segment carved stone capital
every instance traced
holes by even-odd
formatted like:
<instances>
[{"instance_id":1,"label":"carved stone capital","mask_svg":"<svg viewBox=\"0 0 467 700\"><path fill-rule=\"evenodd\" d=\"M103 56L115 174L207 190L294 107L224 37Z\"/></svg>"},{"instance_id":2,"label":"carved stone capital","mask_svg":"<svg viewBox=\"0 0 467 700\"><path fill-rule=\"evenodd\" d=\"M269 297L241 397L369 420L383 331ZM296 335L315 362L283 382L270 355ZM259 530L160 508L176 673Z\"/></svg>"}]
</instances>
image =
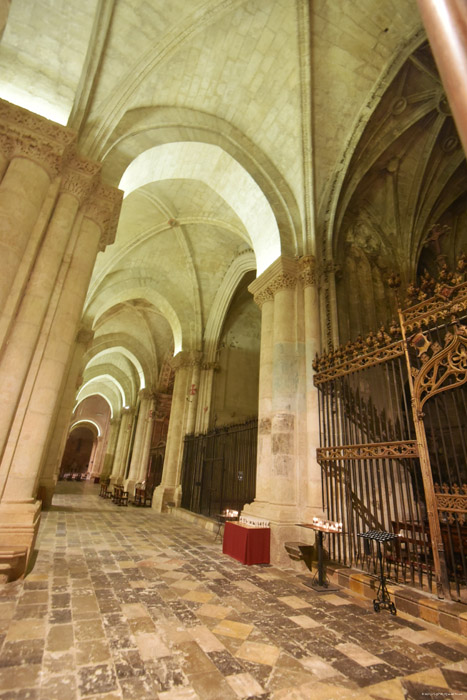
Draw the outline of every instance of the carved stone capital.
<instances>
[{"instance_id":1,"label":"carved stone capital","mask_svg":"<svg viewBox=\"0 0 467 700\"><path fill-rule=\"evenodd\" d=\"M272 289L268 288L254 295L254 300L258 307L261 309L264 303L274 300L274 294Z\"/></svg>"},{"instance_id":2,"label":"carved stone capital","mask_svg":"<svg viewBox=\"0 0 467 700\"><path fill-rule=\"evenodd\" d=\"M219 362L203 362L201 366L202 370L207 371L218 371L220 368Z\"/></svg>"},{"instance_id":3,"label":"carved stone capital","mask_svg":"<svg viewBox=\"0 0 467 700\"><path fill-rule=\"evenodd\" d=\"M0 151L7 160L10 160L13 154L14 147L14 143L11 137L6 131L2 131L0 126Z\"/></svg>"},{"instance_id":4,"label":"carved stone capital","mask_svg":"<svg viewBox=\"0 0 467 700\"><path fill-rule=\"evenodd\" d=\"M332 274L338 275L341 271L341 266L333 261L331 260L324 260L320 266L319 270L320 276L326 276Z\"/></svg>"},{"instance_id":5,"label":"carved stone capital","mask_svg":"<svg viewBox=\"0 0 467 700\"><path fill-rule=\"evenodd\" d=\"M100 182L95 189L93 194L87 202L85 206L84 216L97 224L101 231L101 236L99 250L104 251L106 246L114 242L119 217L123 195L123 191Z\"/></svg>"},{"instance_id":6,"label":"carved stone capital","mask_svg":"<svg viewBox=\"0 0 467 700\"><path fill-rule=\"evenodd\" d=\"M298 279L299 271L297 260L282 257L279 258L253 282L248 287L249 291L253 294L255 302L261 307L265 302L273 300L277 292L285 290L291 290L295 289Z\"/></svg>"},{"instance_id":7,"label":"carved stone capital","mask_svg":"<svg viewBox=\"0 0 467 700\"><path fill-rule=\"evenodd\" d=\"M62 176L60 191L75 196L81 206L85 202L94 187L102 165L92 161L75 155L68 164Z\"/></svg>"},{"instance_id":8,"label":"carved stone capital","mask_svg":"<svg viewBox=\"0 0 467 700\"><path fill-rule=\"evenodd\" d=\"M76 336L76 342L82 344L86 346L93 340L94 336L94 331L89 329L81 328L78 332Z\"/></svg>"},{"instance_id":9,"label":"carved stone capital","mask_svg":"<svg viewBox=\"0 0 467 700\"><path fill-rule=\"evenodd\" d=\"M139 390L138 397L142 400L147 400L151 398L152 397L152 393L150 389L146 388Z\"/></svg>"},{"instance_id":10,"label":"carved stone capital","mask_svg":"<svg viewBox=\"0 0 467 700\"><path fill-rule=\"evenodd\" d=\"M8 158L21 157L34 161L46 170L50 178L57 176L71 156L77 139L76 133L72 130L41 117L9 103L0 100L0 139L2 150Z\"/></svg>"},{"instance_id":11,"label":"carved stone capital","mask_svg":"<svg viewBox=\"0 0 467 700\"><path fill-rule=\"evenodd\" d=\"M170 360L170 365L176 373L179 369L190 367L192 363L192 359L190 351L181 351Z\"/></svg>"},{"instance_id":12,"label":"carved stone capital","mask_svg":"<svg viewBox=\"0 0 467 700\"><path fill-rule=\"evenodd\" d=\"M305 256L299 259L298 263L299 271L299 276L301 280L304 287L314 286L316 283L316 261L314 256L310 255L309 256Z\"/></svg>"}]
</instances>

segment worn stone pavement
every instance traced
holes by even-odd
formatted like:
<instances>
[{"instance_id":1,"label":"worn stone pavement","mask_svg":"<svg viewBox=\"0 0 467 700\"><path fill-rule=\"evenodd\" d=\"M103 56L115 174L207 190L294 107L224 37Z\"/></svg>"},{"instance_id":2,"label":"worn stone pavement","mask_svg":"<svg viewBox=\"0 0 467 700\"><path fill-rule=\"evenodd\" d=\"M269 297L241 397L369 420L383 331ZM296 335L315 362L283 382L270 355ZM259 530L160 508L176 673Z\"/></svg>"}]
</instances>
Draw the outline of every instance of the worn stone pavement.
<instances>
[{"instance_id":1,"label":"worn stone pavement","mask_svg":"<svg viewBox=\"0 0 467 700\"><path fill-rule=\"evenodd\" d=\"M320 594L307 587L295 572L268 566L244 566L222 554L220 540L215 541L212 533L167 515L156 514L148 509L120 508L98 497L99 485L60 482L52 510L42 515L36 564L25 580L0 587L0 700L148 699L173 700L328 700L352 698L394 699L467 698L467 639L407 616L373 612L371 601L356 598L346 591Z\"/></svg>"}]
</instances>

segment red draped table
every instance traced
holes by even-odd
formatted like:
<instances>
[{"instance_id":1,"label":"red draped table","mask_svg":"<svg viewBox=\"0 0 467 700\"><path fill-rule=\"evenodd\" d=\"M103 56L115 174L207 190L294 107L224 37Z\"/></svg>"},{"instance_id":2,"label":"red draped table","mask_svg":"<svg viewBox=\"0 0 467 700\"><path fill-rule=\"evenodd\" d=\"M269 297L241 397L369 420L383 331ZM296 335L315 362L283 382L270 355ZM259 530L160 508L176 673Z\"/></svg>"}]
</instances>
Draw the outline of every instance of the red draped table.
<instances>
[{"instance_id":1,"label":"red draped table","mask_svg":"<svg viewBox=\"0 0 467 700\"><path fill-rule=\"evenodd\" d=\"M261 564L270 562L270 528L255 528L232 522L226 522L224 531L223 546L223 553L232 557L244 564Z\"/></svg>"}]
</instances>

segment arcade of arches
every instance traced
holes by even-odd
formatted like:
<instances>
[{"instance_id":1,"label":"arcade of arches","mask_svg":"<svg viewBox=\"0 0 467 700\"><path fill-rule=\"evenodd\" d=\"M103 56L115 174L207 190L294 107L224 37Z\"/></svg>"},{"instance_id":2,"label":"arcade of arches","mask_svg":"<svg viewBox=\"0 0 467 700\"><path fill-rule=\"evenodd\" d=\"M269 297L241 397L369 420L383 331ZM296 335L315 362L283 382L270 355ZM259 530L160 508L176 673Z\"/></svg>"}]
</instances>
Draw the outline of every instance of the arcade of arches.
<instances>
[{"instance_id":1,"label":"arcade of arches","mask_svg":"<svg viewBox=\"0 0 467 700\"><path fill-rule=\"evenodd\" d=\"M163 513L170 502L180 507L184 437L258 417L256 493L243 511L271 521L273 563L285 560L284 541L299 539L296 525L322 513L321 470L315 454L319 441L318 402L311 363L317 353L389 323L397 308L389 277L397 274L403 290L440 259L453 267L467 239L467 171L460 127L438 72L416 2L393 0L173 0L169 2L74 0L65 3L5 2L0 17L0 224L1 275L0 436L0 537L3 544L33 547L42 509L50 506L57 480L73 473L121 484L131 493L137 483L153 478L152 509Z\"/></svg>"}]
</instances>

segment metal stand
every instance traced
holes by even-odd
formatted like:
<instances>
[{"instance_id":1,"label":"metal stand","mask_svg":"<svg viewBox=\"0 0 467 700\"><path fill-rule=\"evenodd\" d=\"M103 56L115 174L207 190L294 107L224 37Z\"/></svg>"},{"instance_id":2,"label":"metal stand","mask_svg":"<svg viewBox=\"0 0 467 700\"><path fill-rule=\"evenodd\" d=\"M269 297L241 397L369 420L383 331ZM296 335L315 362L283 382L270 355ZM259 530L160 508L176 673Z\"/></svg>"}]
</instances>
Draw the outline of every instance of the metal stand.
<instances>
[{"instance_id":1,"label":"metal stand","mask_svg":"<svg viewBox=\"0 0 467 700\"><path fill-rule=\"evenodd\" d=\"M384 545L389 541L397 539L397 535L385 531L371 530L366 533L359 533L358 536L368 540L374 540L377 544L377 552L380 568L380 580L377 592L376 597L373 601L373 605L375 612L380 612L381 609L388 609L392 615L396 615L397 611L394 602L390 601L390 596L386 584L386 579L384 573L384 563L381 543Z\"/></svg>"},{"instance_id":2,"label":"metal stand","mask_svg":"<svg viewBox=\"0 0 467 700\"><path fill-rule=\"evenodd\" d=\"M317 534L317 550L318 556L317 571L312 580L311 584L305 584L319 592L330 592L339 590L339 587L331 584L325 573L324 562L323 534L341 534L340 532L323 529L318 526L311 524L300 524L299 526L314 530Z\"/></svg>"}]
</instances>

